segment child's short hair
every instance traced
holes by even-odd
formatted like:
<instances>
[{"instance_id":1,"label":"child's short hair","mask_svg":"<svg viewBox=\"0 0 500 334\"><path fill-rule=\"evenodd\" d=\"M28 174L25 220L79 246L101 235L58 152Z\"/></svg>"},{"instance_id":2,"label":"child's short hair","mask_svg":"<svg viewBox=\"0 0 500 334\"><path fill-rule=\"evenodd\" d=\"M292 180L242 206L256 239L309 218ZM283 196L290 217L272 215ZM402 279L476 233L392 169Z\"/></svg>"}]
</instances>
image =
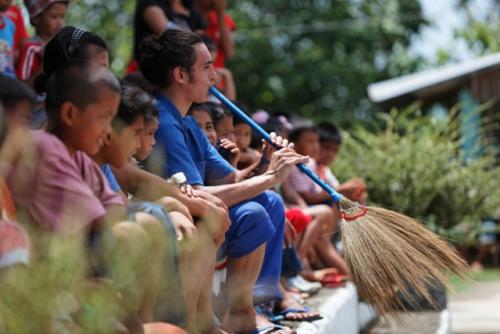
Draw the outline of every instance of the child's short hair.
<instances>
[{"instance_id":1,"label":"child's short hair","mask_svg":"<svg viewBox=\"0 0 500 334\"><path fill-rule=\"evenodd\" d=\"M70 26L66 26L59 31L47 44L44 49L43 66L43 72L36 77L34 83L34 88L39 93L46 93L47 83L53 73L69 65L77 64L78 65L85 65L90 61L88 51L88 47L91 45L95 46L101 50L107 52L108 47L105 41L98 35L94 33Z\"/></svg>"},{"instance_id":2,"label":"child's short hair","mask_svg":"<svg viewBox=\"0 0 500 334\"><path fill-rule=\"evenodd\" d=\"M232 118L232 113L221 105L217 103L213 102L205 102L203 103L193 103L190 108L188 114L192 114L193 111L200 110L207 112L211 117L213 123L215 124L219 121L225 116L231 116Z\"/></svg>"},{"instance_id":3,"label":"child's short hair","mask_svg":"<svg viewBox=\"0 0 500 334\"><path fill-rule=\"evenodd\" d=\"M124 85L122 88L120 105L117 114L112 123L114 129L119 132L124 128L132 124L141 117L143 117L145 121L149 121L158 116L158 112L156 106L154 98L141 89L131 85Z\"/></svg>"},{"instance_id":4,"label":"child's short hair","mask_svg":"<svg viewBox=\"0 0 500 334\"><path fill-rule=\"evenodd\" d=\"M149 94L153 95L155 94L155 90L153 86L149 83L141 72L135 72L127 75L122 80L123 84L129 85L137 87L141 89Z\"/></svg>"},{"instance_id":5,"label":"child's short hair","mask_svg":"<svg viewBox=\"0 0 500 334\"><path fill-rule=\"evenodd\" d=\"M237 101L233 101L233 105L234 104L242 111L247 115L250 116L248 110L247 106L242 103ZM234 117L233 123L235 127L238 124L248 124L242 120L242 119L238 117Z\"/></svg>"},{"instance_id":6,"label":"child's short hair","mask_svg":"<svg viewBox=\"0 0 500 334\"><path fill-rule=\"evenodd\" d=\"M74 104L79 108L83 109L98 99L100 89L104 86L119 94L120 92L120 84L117 78L109 71L102 68L91 71L86 67L75 65L70 65L55 72L47 82L47 92L46 103L48 118L53 122L59 120L59 111L64 102L70 102Z\"/></svg>"},{"instance_id":7,"label":"child's short hair","mask_svg":"<svg viewBox=\"0 0 500 334\"><path fill-rule=\"evenodd\" d=\"M30 87L24 83L18 80L0 74L0 103L7 109L14 107L18 102L27 101L34 106L36 102L36 97L34 93Z\"/></svg>"},{"instance_id":8,"label":"child's short hair","mask_svg":"<svg viewBox=\"0 0 500 334\"><path fill-rule=\"evenodd\" d=\"M318 126L318 130L320 137L320 143L335 143L340 145L342 142L342 135L338 128L336 127L334 123L330 122L321 122Z\"/></svg>"},{"instance_id":9,"label":"child's short hair","mask_svg":"<svg viewBox=\"0 0 500 334\"><path fill-rule=\"evenodd\" d=\"M307 124L300 124L295 126L290 132L288 138L291 142L295 142L299 140L303 133L307 132L311 132L318 133L318 129L317 128L314 124L310 124L306 123Z\"/></svg>"}]
</instances>

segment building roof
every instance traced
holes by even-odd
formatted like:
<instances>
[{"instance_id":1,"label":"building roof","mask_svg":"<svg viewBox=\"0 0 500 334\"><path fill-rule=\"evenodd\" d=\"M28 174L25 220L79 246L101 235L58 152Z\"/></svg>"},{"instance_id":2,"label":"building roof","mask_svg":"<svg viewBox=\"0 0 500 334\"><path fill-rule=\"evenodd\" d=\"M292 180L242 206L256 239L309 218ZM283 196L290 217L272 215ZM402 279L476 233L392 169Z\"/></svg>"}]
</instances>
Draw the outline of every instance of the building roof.
<instances>
[{"instance_id":1,"label":"building roof","mask_svg":"<svg viewBox=\"0 0 500 334\"><path fill-rule=\"evenodd\" d=\"M441 92L455 86L456 83L465 80L473 74L495 67L500 67L500 52L492 54L458 63L444 66L434 69L424 71L376 83L370 84L367 89L370 100L376 103L387 103L394 100L411 95L417 98L436 92Z\"/></svg>"}]
</instances>

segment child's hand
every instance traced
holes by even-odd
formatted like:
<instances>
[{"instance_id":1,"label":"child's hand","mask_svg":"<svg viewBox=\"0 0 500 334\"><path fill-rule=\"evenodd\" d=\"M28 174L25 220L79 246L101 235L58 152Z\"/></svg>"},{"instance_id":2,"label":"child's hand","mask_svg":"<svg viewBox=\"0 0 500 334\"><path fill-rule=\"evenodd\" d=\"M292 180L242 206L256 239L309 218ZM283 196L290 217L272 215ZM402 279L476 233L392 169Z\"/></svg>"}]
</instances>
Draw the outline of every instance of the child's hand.
<instances>
[{"instance_id":1,"label":"child's hand","mask_svg":"<svg viewBox=\"0 0 500 334\"><path fill-rule=\"evenodd\" d=\"M196 197L197 197L194 190L191 185L187 184L183 184L185 185L181 185L179 189L185 195L191 198Z\"/></svg>"},{"instance_id":2,"label":"child's hand","mask_svg":"<svg viewBox=\"0 0 500 334\"><path fill-rule=\"evenodd\" d=\"M230 164L234 167L236 167L240 159L241 153L240 149L237 147L235 143L228 139L221 139L219 144L221 148L225 149L231 153Z\"/></svg>"}]
</instances>

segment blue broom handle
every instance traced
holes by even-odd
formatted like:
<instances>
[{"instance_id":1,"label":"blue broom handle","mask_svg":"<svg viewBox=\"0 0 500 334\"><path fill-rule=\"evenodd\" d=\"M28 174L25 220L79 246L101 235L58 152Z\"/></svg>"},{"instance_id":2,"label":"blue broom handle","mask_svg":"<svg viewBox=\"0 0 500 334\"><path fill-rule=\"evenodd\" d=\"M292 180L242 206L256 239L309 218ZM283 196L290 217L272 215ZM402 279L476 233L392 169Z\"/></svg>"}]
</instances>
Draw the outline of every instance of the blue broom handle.
<instances>
[{"instance_id":1,"label":"blue broom handle","mask_svg":"<svg viewBox=\"0 0 500 334\"><path fill-rule=\"evenodd\" d=\"M250 127L267 141L278 149L281 148L273 143L270 135L252 119L242 111L233 103L214 87L212 86L209 91L215 97L231 110L235 115L249 125ZM317 184L328 193L334 202L339 202L343 196L335 191L332 187L317 176L312 170L302 163L295 165L304 173L309 177Z\"/></svg>"}]
</instances>

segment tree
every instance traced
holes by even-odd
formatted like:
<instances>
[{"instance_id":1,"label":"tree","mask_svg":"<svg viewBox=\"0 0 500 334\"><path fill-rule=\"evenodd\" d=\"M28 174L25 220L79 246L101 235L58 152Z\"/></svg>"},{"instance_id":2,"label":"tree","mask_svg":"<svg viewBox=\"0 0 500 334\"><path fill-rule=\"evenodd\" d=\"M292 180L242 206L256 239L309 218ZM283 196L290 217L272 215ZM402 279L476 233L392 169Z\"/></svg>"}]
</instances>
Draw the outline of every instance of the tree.
<instances>
[{"instance_id":1,"label":"tree","mask_svg":"<svg viewBox=\"0 0 500 334\"><path fill-rule=\"evenodd\" d=\"M373 109L366 96L366 87L369 83L410 72L415 69L418 61L409 57L407 51L411 38L425 22L422 16L422 11L418 0L347 1L310 0L281 1L240 1L231 10L238 26L236 55L230 65L235 75L240 100L253 107L298 113L304 117L316 119L334 118L339 121L349 121L355 117L366 118Z\"/></svg>"}]
</instances>

